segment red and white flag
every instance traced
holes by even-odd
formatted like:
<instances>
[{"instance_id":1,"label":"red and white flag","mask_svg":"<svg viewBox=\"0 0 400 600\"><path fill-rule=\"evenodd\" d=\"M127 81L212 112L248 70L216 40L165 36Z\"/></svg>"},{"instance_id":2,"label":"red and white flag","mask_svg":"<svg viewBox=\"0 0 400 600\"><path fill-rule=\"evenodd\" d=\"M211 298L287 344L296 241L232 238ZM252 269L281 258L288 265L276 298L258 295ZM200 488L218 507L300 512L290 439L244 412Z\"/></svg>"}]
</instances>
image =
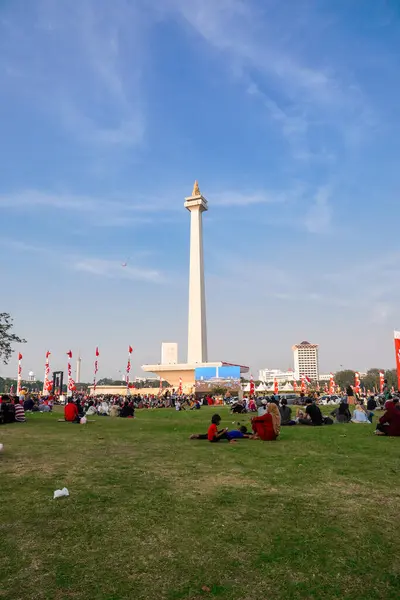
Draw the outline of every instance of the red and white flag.
<instances>
[{"instance_id":1,"label":"red and white flag","mask_svg":"<svg viewBox=\"0 0 400 600\"><path fill-rule=\"evenodd\" d=\"M68 359L68 366L67 364L68 372L68 381L67 386L68 394L72 396L72 392L76 390L76 387L75 382L72 377L72 368L71 364L72 356L72 352L70 349L67 353ZM62 390L60 390L60 394L62 394Z\"/></svg>"},{"instance_id":2,"label":"red and white flag","mask_svg":"<svg viewBox=\"0 0 400 600\"><path fill-rule=\"evenodd\" d=\"M17 396L19 396L21 391L22 375L22 362L23 356L20 352L18 355L18 363L17 382Z\"/></svg>"},{"instance_id":3,"label":"red and white flag","mask_svg":"<svg viewBox=\"0 0 400 600\"><path fill-rule=\"evenodd\" d=\"M335 387L334 374L332 373L330 373L329 390L329 394L332 395L335 393Z\"/></svg>"},{"instance_id":4,"label":"red and white flag","mask_svg":"<svg viewBox=\"0 0 400 600\"><path fill-rule=\"evenodd\" d=\"M251 375L250 380L250 385L249 389L250 393L250 396L254 396L255 392L255 385L253 377L253 375Z\"/></svg>"},{"instance_id":5,"label":"red and white flag","mask_svg":"<svg viewBox=\"0 0 400 600\"><path fill-rule=\"evenodd\" d=\"M359 395L360 391L360 374L359 372L355 372L355 379L354 390L356 395Z\"/></svg>"},{"instance_id":6,"label":"red and white flag","mask_svg":"<svg viewBox=\"0 0 400 600\"><path fill-rule=\"evenodd\" d=\"M396 363L398 382L398 390L400 390L400 331L394 331L395 355L396 353Z\"/></svg>"},{"instance_id":7,"label":"red and white flag","mask_svg":"<svg viewBox=\"0 0 400 600\"><path fill-rule=\"evenodd\" d=\"M129 390L130 385L129 384L130 379L131 363L131 355L133 351L133 349L129 344L128 351L128 360L126 370L126 385Z\"/></svg>"},{"instance_id":8,"label":"red and white flag","mask_svg":"<svg viewBox=\"0 0 400 600\"><path fill-rule=\"evenodd\" d=\"M306 377L303 375L301 375L301 391L302 393L306 393L307 386L306 385Z\"/></svg>"},{"instance_id":9,"label":"red and white flag","mask_svg":"<svg viewBox=\"0 0 400 600\"><path fill-rule=\"evenodd\" d=\"M178 394L181 395L183 394L183 384L182 379L180 376L179 381Z\"/></svg>"},{"instance_id":10,"label":"red and white flag","mask_svg":"<svg viewBox=\"0 0 400 600\"><path fill-rule=\"evenodd\" d=\"M97 383L98 363L98 358L100 355L98 347L96 347L95 354L94 370L93 387L93 392L97 391L96 390Z\"/></svg>"},{"instance_id":11,"label":"red and white flag","mask_svg":"<svg viewBox=\"0 0 400 600\"><path fill-rule=\"evenodd\" d=\"M42 393L44 396L49 394L50 372L49 358L51 354L50 351L47 351L45 357L45 371L43 387Z\"/></svg>"},{"instance_id":12,"label":"red and white flag","mask_svg":"<svg viewBox=\"0 0 400 600\"><path fill-rule=\"evenodd\" d=\"M379 374L379 381L380 393L382 394L384 390L385 378L384 371L380 371Z\"/></svg>"}]
</instances>

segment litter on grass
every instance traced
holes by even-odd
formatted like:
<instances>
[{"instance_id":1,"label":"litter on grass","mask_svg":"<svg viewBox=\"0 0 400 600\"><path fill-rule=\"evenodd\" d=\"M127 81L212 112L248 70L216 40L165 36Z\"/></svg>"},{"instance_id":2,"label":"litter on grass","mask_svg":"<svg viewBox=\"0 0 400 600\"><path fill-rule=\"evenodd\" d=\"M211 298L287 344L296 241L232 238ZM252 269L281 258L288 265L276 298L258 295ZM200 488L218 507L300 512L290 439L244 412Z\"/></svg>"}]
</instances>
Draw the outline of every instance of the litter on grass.
<instances>
[{"instance_id":1,"label":"litter on grass","mask_svg":"<svg viewBox=\"0 0 400 600\"><path fill-rule=\"evenodd\" d=\"M59 489L54 491L54 494L53 499L59 498L60 497L69 496L69 492L67 488L65 487L61 489Z\"/></svg>"}]
</instances>

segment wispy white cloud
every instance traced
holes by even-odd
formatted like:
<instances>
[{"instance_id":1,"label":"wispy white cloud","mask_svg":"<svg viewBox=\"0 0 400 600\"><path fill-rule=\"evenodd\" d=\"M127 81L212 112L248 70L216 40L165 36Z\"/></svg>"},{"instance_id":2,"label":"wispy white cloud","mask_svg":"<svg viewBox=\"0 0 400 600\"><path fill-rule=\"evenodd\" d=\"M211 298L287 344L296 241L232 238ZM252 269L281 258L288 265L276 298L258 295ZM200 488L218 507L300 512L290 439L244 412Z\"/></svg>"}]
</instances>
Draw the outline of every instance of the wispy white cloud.
<instances>
[{"instance_id":1,"label":"wispy white cloud","mask_svg":"<svg viewBox=\"0 0 400 600\"><path fill-rule=\"evenodd\" d=\"M278 3L267 0L261 7L250 0L222 0L218 3L213 0L166 0L166 4L176 10L188 25L216 51L228 58L226 62L234 76L243 82L244 89L257 100L263 103L270 121L280 128L283 136L289 142L294 159L330 162L336 159L335 150L326 145L326 135L320 135L328 129L340 135L343 142L359 142L365 138L365 132L376 129L377 119L364 93L348 68L338 71L336 63L322 62L320 55L306 53L301 23L307 22L307 35L312 38L312 33L329 27L329 19L324 20L311 5L292 5L290 20L286 10L280 7Z\"/></svg>"},{"instance_id":2,"label":"wispy white cloud","mask_svg":"<svg viewBox=\"0 0 400 600\"><path fill-rule=\"evenodd\" d=\"M62 192L52 192L36 190L23 190L6 194L0 195L0 208L10 211L35 211L42 208L79 214L79 218L84 218L94 226L111 227L121 227L131 225L149 224L154 222L156 212L158 222L162 219L161 213L175 211L174 204L164 201L160 197L159 201L142 197L114 196L107 197L84 195Z\"/></svg>"},{"instance_id":3,"label":"wispy white cloud","mask_svg":"<svg viewBox=\"0 0 400 600\"><path fill-rule=\"evenodd\" d=\"M330 199L331 193L328 187L323 187L318 190L313 203L310 207L304 219L304 224L307 230L311 233L327 233L330 229L332 218L332 208L329 201Z\"/></svg>"},{"instance_id":4,"label":"wispy white cloud","mask_svg":"<svg viewBox=\"0 0 400 600\"><path fill-rule=\"evenodd\" d=\"M299 197L299 190L280 191L259 191L246 193L245 191L229 190L219 193L218 192L212 195L212 204L216 206L223 206L242 207L259 204L274 204L285 203Z\"/></svg>"},{"instance_id":5,"label":"wispy white cloud","mask_svg":"<svg viewBox=\"0 0 400 600\"><path fill-rule=\"evenodd\" d=\"M72 4L65 0L39 0L29 6L29 18L19 19L17 7L10 6L0 26L0 51L3 57L0 62L8 78L8 88L22 94L67 130L75 139L85 143L95 144L97 148L133 146L142 142L146 125L141 78L145 48L143 40L144 19L137 2L120 1L111 3L100 0L82 0Z\"/></svg>"},{"instance_id":6,"label":"wispy white cloud","mask_svg":"<svg viewBox=\"0 0 400 600\"><path fill-rule=\"evenodd\" d=\"M97 276L101 277L117 279L123 279L143 281L151 283L162 283L164 279L159 271L138 266L119 262L111 260L91 258L79 259L71 265L73 269Z\"/></svg>"}]
</instances>

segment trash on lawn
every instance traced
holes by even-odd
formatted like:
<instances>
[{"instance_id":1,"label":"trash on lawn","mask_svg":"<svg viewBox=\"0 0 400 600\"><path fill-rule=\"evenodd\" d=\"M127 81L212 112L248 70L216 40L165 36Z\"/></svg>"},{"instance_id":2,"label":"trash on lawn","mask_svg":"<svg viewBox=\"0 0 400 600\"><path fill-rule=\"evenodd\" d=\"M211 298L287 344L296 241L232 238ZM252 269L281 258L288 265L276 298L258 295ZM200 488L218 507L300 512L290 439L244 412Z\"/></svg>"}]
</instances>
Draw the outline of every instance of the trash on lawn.
<instances>
[{"instance_id":1,"label":"trash on lawn","mask_svg":"<svg viewBox=\"0 0 400 600\"><path fill-rule=\"evenodd\" d=\"M54 499L65 496L69 496L69 492L67 488L65 486L63 489L59 489L54 491L54 495L53 499Z\"/></svg>"}]
</instances>

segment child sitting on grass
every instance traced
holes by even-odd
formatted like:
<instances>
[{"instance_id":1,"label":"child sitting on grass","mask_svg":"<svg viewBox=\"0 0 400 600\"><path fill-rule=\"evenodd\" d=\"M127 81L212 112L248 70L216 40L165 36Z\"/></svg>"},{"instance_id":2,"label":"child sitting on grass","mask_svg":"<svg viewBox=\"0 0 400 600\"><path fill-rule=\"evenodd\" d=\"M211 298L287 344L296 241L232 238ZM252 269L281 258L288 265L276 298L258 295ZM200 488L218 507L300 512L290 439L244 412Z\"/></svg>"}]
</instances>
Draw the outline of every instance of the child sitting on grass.
<instances>
[{"instance_id":1,"label":"child sitting on grass","mask_svg":"<svg viewBox=\"0 0 400 600\"><path fill-rule=\"evenodd\" d=\"M218 431L218 426L220 425L221 419L220 415L214 414L211 421L211 425L209 426L207 434L192 434L189 439L207 439L211 442L214 443L218 442L222 439L227 439L229 443L233 444L237 442L229 437L229 433L227 428Z\"/></svg>"}]
</instances>

